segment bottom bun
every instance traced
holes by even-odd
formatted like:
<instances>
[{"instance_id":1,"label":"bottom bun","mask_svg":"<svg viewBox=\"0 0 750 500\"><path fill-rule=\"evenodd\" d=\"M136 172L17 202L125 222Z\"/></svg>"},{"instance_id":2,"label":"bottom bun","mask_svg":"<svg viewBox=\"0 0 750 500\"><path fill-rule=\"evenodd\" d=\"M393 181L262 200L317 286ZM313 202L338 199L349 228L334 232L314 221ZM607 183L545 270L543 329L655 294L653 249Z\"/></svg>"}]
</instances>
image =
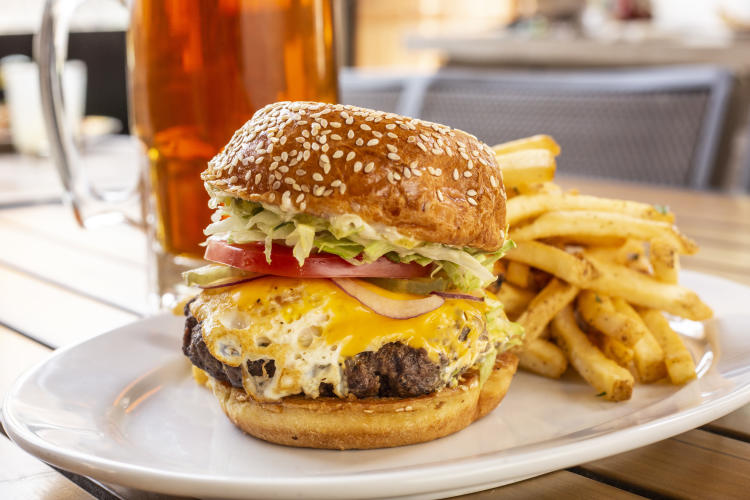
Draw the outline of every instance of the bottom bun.
<instances>
[{"instance_id":1,"label":"bottom bun","mask_svg":"<svg viewBox=\"0 0 750 500\"><path fill-rule=\"evenodd\" d=\"M481 387L477 372L464 376L456 388L446 388L428 395L412 398L377 398L357 399L286 397L276 402L258 402L247 396L245 392L200 373L195 378L211 388L229 419L242 430L253 436L274 443L292 446L331 449L367 449L399 446L429 441L457 432L490 412L500 403L507 391L518 364L518 358L509 352L499 355L493 371Z\"/></svg>"}]
</instances>

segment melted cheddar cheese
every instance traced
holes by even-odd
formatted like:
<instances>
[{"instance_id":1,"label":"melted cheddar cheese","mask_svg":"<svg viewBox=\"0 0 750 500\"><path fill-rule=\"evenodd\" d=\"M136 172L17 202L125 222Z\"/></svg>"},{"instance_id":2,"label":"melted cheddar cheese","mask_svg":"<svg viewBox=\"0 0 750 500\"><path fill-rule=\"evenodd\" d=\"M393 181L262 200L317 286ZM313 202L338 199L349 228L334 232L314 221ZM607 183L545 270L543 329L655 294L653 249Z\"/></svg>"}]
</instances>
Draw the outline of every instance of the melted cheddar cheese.
<instances>
[{"instance_id":1,"label":"melted cheddar cheese","mask_svg":"<svg viewBox=\"0 0 750 500\"><path fill-rule=\"evenodd\" d=\"M267 277L230 287L204 291L190 307L193 314L202 324L203 337L211 354L222 362L232 366L242 366L244 386L247 392L258 399L275 400L285 396L303 393L317 398L321 382L331 384L337 396L346 397L347 391L343 370L345 360L365 351L376 351L385 344L398 341L415 348L424 348L430 359L440 367L442 380L447 384L492 348L485 330L485 314L488 306L483 302L451 299L433 311L410 319L393 319L376 314L348 295L327 279L302 279ZM248 373L247 362L261 359L274 359L275 371L272 377L255 377ZM408 300L413 296L391 292L370 285L382 295L399 300Z\"/></svg>"}]
</instances>

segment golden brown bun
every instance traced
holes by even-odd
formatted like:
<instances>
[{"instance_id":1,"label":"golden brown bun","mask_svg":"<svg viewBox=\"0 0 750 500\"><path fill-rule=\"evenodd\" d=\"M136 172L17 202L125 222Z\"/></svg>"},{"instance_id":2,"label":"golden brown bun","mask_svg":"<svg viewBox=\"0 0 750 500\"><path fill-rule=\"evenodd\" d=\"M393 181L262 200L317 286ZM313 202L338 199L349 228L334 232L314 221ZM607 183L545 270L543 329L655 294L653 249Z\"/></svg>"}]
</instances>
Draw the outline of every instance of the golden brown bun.
<instances>
[{"instance_id":1,"label":"golden brown bun","mask_svg":"<svg viewBox=\"0 0 750 500\"><path fill-rule=\"evenodd\" d=\"M517 367L518 359L514 354L504 353L499 356L492 373L481 388L476 372L467 376L459 386L416 398L376 398L345 400L334 398L309 399L302 397L288 397L273 403L256 402L243 391L204 375L196 378L210 387L230 420L247 433L264 440L289 446L332 449L367 449L399 446L429 441L457 432L488 413L498 405L506 393Z\"/></svg>"},{"instance_id":2,"label":"golden brown bun","mask_svg":"<svg viewBox=\"0 0 750 500\"><path fill-rule=\"evenodd\" d=\"M304 212L323 217L342 214L356 214L367 222L394 227L403 234L420 240L495 251L503 244L505 224L505 194L500 170L490 149L474 136L446 126L353 106L307 102L278 102L259 110L233 137L221 153L211 160L202 177L208 189L248 200L276 205L283 209Z\"/></svg>"}]
</instances>

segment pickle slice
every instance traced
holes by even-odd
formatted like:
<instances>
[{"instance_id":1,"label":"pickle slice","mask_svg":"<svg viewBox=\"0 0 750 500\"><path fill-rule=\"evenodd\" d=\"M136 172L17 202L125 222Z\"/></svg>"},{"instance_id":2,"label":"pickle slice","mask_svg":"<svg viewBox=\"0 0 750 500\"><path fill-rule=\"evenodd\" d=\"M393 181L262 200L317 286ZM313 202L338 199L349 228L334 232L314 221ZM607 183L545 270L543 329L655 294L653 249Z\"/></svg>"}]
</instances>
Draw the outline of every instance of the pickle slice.
<instances>
[{"instance_id":1,"label":"pickle slice","mask_svg":"<svg viewBox=\"0 0 750 500\"><path fill-rule=\"evenodd\" d=\"M418 295L427 295L433 292L438 292L448 290L450 285L449 280L442 278L423 278L403 279L381 278L365 278L363 279L377 286L393 292L404 293Z\"/></svg>"},{"instance_id":2,"label":"pickle slice","mask_svg":"<svg viewBox=\"0 0 750 500\"><path fill-rule=\"evenodd\" d=\"M237 278L251 277L258 274L251 272L225 265L207 265L181 273L183 278L188 286L197 286L204 287L218 284L230 279Z\"/></svg>"}]
</instances>

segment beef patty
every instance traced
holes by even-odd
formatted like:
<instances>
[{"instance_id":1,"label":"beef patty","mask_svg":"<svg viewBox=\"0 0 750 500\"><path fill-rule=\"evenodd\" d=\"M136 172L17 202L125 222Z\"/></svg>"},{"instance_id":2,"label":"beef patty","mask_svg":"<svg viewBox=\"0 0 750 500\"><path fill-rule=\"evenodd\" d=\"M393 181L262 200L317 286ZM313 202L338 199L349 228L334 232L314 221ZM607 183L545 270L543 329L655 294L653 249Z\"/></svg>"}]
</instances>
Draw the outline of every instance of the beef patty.
<instances>
[{"instance_id":1,"label":"beef patty","mask_svg":"<svg viewBox=\"0 0 750 500\"><path fill-rule=\"evenodd\" d=\"M350 393L358 398L375 397L415 397L433 392L441 386L440 367L429 359L424 349L417 349L398 342L392 342L384 345L376 351L366 351L346 360L344 368L344 377ZM189 310L189 303L185 308L186 319L183 340L183 352L193 364L214 378L238 388L243 388L241 368L230 366L213 357L203 339L201 325ZM248 373L256 377L273 377L276 369L274 359L262 359L247 362ZM331 384L323 383L320 387L320 396L334 396Z\"/></svg>"}]
</instances>

